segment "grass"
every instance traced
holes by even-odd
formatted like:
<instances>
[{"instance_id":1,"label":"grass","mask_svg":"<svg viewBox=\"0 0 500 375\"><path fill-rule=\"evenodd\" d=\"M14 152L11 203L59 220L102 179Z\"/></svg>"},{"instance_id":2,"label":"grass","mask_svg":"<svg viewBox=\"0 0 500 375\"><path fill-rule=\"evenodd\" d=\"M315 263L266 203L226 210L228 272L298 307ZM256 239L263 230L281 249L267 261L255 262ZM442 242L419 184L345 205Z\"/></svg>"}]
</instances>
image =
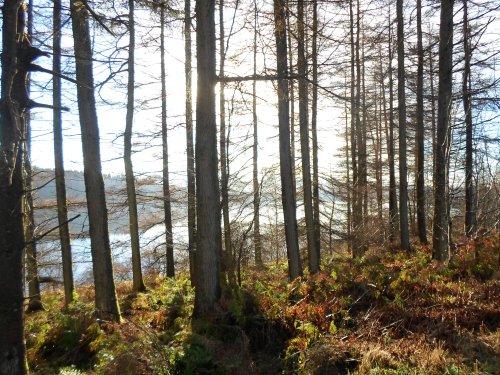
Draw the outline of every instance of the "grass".
<instances>
[{"instance_id":1,"label":"grass","mask_svg":"<svg viewBox=\"0 0 500 375\"><path fill-rule=\"evenodd\" d=\"M194 294L186 274L173 281L159 276L148 276L148 293L133 294L129 283L121 283L117 287L124 319L123 325L97 321L93 316L93 294L91 285L80 288L78 298L67 310L63 309L61 291L43 293L45 310L27 315L26 338L29 365L33 374L401 374L499 374L500 364L500 283L497 279L498 265L498 243L490 239L461 247L447 268L431 261L429 249L421 248L410 254L372 248L362 259L356 261L340 256L326 258L320 274L302 277L288 284L285 265L271 266L264 271L249 270L244 273L242 286L226 290L221 301L221 316L214 322L199 322L193 332L191 318Z\"/></svg>"}]
</instances>

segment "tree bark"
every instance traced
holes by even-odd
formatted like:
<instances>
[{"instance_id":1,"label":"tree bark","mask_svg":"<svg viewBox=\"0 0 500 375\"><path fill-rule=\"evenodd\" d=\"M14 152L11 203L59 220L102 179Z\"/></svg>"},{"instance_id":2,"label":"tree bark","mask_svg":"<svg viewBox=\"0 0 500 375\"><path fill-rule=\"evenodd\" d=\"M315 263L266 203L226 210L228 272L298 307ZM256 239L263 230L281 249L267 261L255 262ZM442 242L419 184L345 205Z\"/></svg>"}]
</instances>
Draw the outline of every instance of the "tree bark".
<instances>
[{"instance_id":1,"label":"tree bark","mask_svg":"<svg viewBox=\"0 0 500 375\"><path fill-rule=\"evenodd\" d=\"M417 210L417 225L419 239L422 245L427 245L426 223L425 194L424 158L424 114L423 91L423 83L424 55L422 39L422 7L421 0L417 0L417 76L417 85L416 90L417 98L416 109L416 170L415 174L416 180Z\"/></svg>"},{"instance_id":2,"label":"tree bark","mask_svg":"<svg viewBox=\"0 0 500 375\"><path fill-rule=\"evenodd\" d=\"M285 227L285 232L290 281L302 275L302 267L298 242L298 236L296 216L296 206L293 189L294 187L292 169L292 161L290 149L290 129L289 106L288 83L286 79L279 79L277 84L278 92L278 109L280 156L280 167L282 190L282 198ZM279 77L286 77L288 74L286 21L285 6L284 0L274 0L274 14L277 62L277 72Z\"/></svg>"},{"instance_id":3,"label":"tree bark","mask_svg":"<svg viewBox=\"0 0 500 375\"><path fill-rule=\"evenodd\" d=\"M448 153L450 141L449 137L450 121L450 117L452 102L452 64L453 42L453 6L454 0L441 0L440 31L439 54L439 76L438 99L438 111L436 135L435 169L434 172L434 209L433 232L433 258L441 262L446 262L449 258L448 226L449 217L447 179L448 159Z\"/></svg>"},{"instance_id":4,"label":"tree bark","mask_svg":"<svg viewBox=\"0 0 500 375\"><path fill-rule=\"evenodd\" d=\"M318 252L316 248L312 198L312 189L310 156L309 137L309 122L308 115L309 105L308 84L306 80L307 70L307 65L305 53L305 36L304 13L304 0L298 0L297 5L298 41L298 63L297 67L299 76L304 77L299 79L299 117L300 135L301 151L302 171L305 218L308 249L309 272L312 274L319 272L319 261Z\"/></svg>"},{"instance_id":5,"label":"tree bark","mask_svg":"<svg viewBox=\"0 0 500 375\"><path fill-rule=\"evenodd\" d=\"M477 223L475 201L475 190L473 176L474 150L473 149L473 128L471 92L470 81L471 83L471 52L470 29L468 19L468 0L463 0L463 27L464 61L464 68L462 80L462 98L465 117L466 148L465 151L465 233L467 237L472 237L476 235L477 229Z\"/></svg>"},{"instance_id":6,"label":"tree bark","mask_svg":"<svg viewBox=\"0 0 500 375\"><path fill-rule=\"evenodd\" d=\"M214 316L217 302L221 296L219 273L221 235L220 216L220 199L218 175L217 146L216 133L215 94L216 74L215 21L214 17L215 5L215 0L196 0L197 38L197 69L196 140L196 182L197 214L197 233L196 270L194 318L209 318Z\"/></svg>"},{"instance_id":7,"label":"tree bark","mask_svg":"<svg viewBox=\"0 0 500 375\"><path fill-rule=\"evenodd\" d=\"M25 248L26 274L29 295L27 311L31 312L36 311L43 310L43 305L41 299L37 257L37 245L35 241L35 224L33 198L32 189L33 191L31 156L31 116L26 112L25 121L25 133L24 137L25 141L23 150L24 154L24 204L25 234L26 244ZM31 44L31 38L33 34L33 0L28 1L28 21L27 26L28 38ZM30 81L28 78L27 87L28 97L30 92Z\"/></svg>"},{"instance_id":8,"label":"tree bark","mask_svg":"<svg viewBox=\"0 0 500 375\"><path fill-rule=\"evenodd\" d=\"M352 252L353 257L357 256L359 245L358 233L360 224L359 206L358 199L358 181L357 144L356 132L357 122L357 117L359 117L359 111L357 106L356 95L355 51L354 24L354 17L353 0L350 0L349 6L350 20L350 47L351 52L350 67L351 78L350 91L351 121L351 130L350 134L351 144L352 181L352 194L351 237L350 239Z\"/></svg>"},{"instance_id":9,"label":"tree bark","mask_svg":"<svg viewBox=\"0 0 500 375\"><path fill-rule=\"evenodd\" d=\"M395 165L394 132L394 91L393 68L392 64L393 56L393 50L392 27L389 27L389 37L388 46L389 62L388 66L389 82L389 108L388 143L387 147L389 170L389 216L390 214L389 223L390 230L389 237L390 241L393 242L397 236L399 225L398 207L396 189ZM389 19L391 19L391 12L389 6Z\"/></svg>"},{"instance_id":10,"label":"tree bark","mask_svg":"<svg viewBox=\"0 0 500 375\"><path fill-rule=\"evenodd\" d=\"M260 269L264 267L262 256L262 243L260 231L260 189L258 175L258 128L257 105L257 82L255 79L252 83L252 104L253 126L253 198L254 220L254 226L253 230L254 240L254 253L256 266ZM254 0L254 28L253 51L253 74L257 75L257 28L258 12L257 1Z\"/></svg>"},{"instance_id":11,"label":"tree bark","mask_svg":"<svg viewBox=\"0 0 500 375\"><path fill-rule=\"evenodd\" d=\"M406 251L410 250L408 218L408 192L407 169L407 164L406 125L406 106L405 83L404 50L404 29L403 6L403 0L397 0L397 43L398 65L398 100L399 144L399 205L400 227L400 234L401 248Z\"/></svg>"},{"instance_id":12,"label":"tree bark","mask_svg":"<svg viewBox=\"0 0 500 375\"><path fill-rule=\"evenodd\" d=\"M161 6L160 12L161 22L161 37L160 45L161 61L162 109L162 113L161 117L162 121L162 159L163 163L162 174L163 196L164 202L164 212L166 240L166 276L171 278L175 277L174 247L173 242L173 228L172 221L171 198L169 175L169 161L168 140L167 117L167 105L166 82L166 69L165 54L166 50L165 45L165 6Z\"/></svg>"},{"instance_id":13,"label":"tree bark","mask_svg":"<svg viewBox=\"0 0 500 375\"><path fill-rule=\"evenodd\" d=\"M53 78L53 121L54 143L55 178L57 205L60 245L61 246L65 303L66 307L73 301L74 283L72 265L72 252L70 239L66 193L65 175L63 151L63 143L61 101L62 92L61 87L61 79L59 75L61 72L61 0L54 0L53 19L53 27L54 31L53 40L53 71L56 73Z\"/></svg>"},{"instance_id":14,"label":"tree bark","mask_svg":"<svg viewBox=\"0 0 500 375\"><path fill-rule=\"evenodd\" d=\"M82 141L84 173L89 220L91 247L95 289L95 299L96 315L100 318L120 322L121 318L115 288L108 229L108 221L104 185L101 169L101 164L99 140L99 132L94 93L91 44L87 9L79 0L71 0L71 12L74 42L75 46L76 72L77 81L81 83L77 88L77 92Z\"/></svg>"},{"instance_id":15,"label":"tree bark","mask_svg":"<svg viewBox=\"0 0 500 375\"><path fill-rule=\"evenodd\" d=\"M134 0L128 0L129 14L129 40L128 73L127 96L126 125L124 135L124 153L125 175L129 216L129 229L131 242L132 264L133 286L134 292L142 292L146 289L143 281L141 263L137 202L135 183L135 179L132 160L132 135L135 105L135 31L134 6Z\"/></svg>"},{"instance_id":16,"label":"tree bark","mask_svg":"<svg viewBox=\"0 0 500 375\"><path fill-rule=\"evenodd\" d=\"M313 25L312 52L312 78L313 84L312 89L311 120L312 142L312 166L313 172L312 187L313 205L314 237L318 260L321 260L321 228L320 209L319 186L319 176L318 153L319 148L318 144L317 125L318 101L318 4L317 0L313 0Z\"/></svg>"},{"instance_id":17,"label":"tree bark","mask_svg":"<svg viewBox=\"0 0 500 375\"><path fill-rule=\"evenodd\" d=\"M16 41L18 12L21 1L5 0L2 9L3 21L2 30L1 79L0 146L0 291L0 349L0 375L12 375L25 374L27 371L25 358L23 305L23 285L24 233L23 228L22 205L23 182L22 173L22 122L17 103L12 99L16 94L13 90L17 89L13 84L17 69L16 62L17 48ZM18 34L23 37L24 29Z\"/></svg>"},{"instance_id":18,"label":"tree bark","mask_svg":"<svg viewBox=\"0 0 500 375\"><path fill-rule=\"evenodd\" d=\"M190 263L191 284L195 282L195 269L196 229L196 198L195 175L195 162L193 136L192 99L192 66L191 31L191 4L190 0L185 0L184 30L185 44L185 84L186 88L185 107L186 129L187 178L188 222L188 248Z\"/></svg>"},{"instance_id":19,"label":"tree bark","mask_svg":"<svg viewBox=\"0 0 500 375\"><path fill-rule=\"evenodd\" d=\"M229 178L229 168L227 151L226 130L225 95L225 83L221 81L219 84L220 136L219 140L220 148L221 187L221 198L222 214L224 230L224 251L222 257L222 262L223 271L228 273L229 280L234 280L234 262L231 238L231 230L229 210L229 188L228 184ZM224 20L224 0L220 0L219 9L219 76L223 77L225 64L225 43Z\"/></svg>"},{"instance_id":20,"label":"tree bark","mask_svg":"<svg viewBox=\"0 0 500 375\"><path fill-rule=\"evenodd\" d=\"M296 153L295 130L295 80L288 80L289 88L289 97L290 119L290 143L292 166L293 190L294 200L296 201L296 164ZM290 13L290 0L286 0L286 7L285 14L287 25L287 36L288 46L287 44L288 58L289 74L293 76L294 70L293 60L294 52L293 54L292 33L293 35Z\"/></svg>"}]
</instances>

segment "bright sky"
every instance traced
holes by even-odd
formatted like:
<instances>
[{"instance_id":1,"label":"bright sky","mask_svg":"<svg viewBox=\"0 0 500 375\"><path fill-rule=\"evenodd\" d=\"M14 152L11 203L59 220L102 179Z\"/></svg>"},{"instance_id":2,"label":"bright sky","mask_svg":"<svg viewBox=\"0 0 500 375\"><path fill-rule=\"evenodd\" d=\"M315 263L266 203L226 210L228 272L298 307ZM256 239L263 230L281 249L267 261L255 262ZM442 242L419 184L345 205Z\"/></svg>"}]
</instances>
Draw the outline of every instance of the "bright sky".
<instances>
[{"instance_id":1,"label":"bright sky","mask_svg":"<svg viewBox=\"0 0 500 375\"><path fill-rule=\"evenodd\" d=\"M149 28L137 27L136 109L134 127L134 152L134 168L137 175L144 173L161 173L161 136L151 136L160 131L159 127L161 106L160 101L159 28L152 32ZM181 23L177 23L166 32L167 64L167 93L170 165L171 177L174 183L184 184L186 174L184 111L185 86L184 77L184 42ZM124 174L122 133L125 126L125 102L124 88L118 89L111 82L95 93L98 97L114 104L99 103L98 113L101 141L102 168L105 173ZM245 180L251 179L251 149L243 151L251 145L251 82L241 85L241 92L227 88L226 99L239 102L241 115L231 114L231 103L226 110L231 122L231 138L235 143L229 150L230 157L236 158L231 167L232 172L246 168ZM272 82L258 82L257 90L259 98L258 105L260 155L259 168L266 168L278 163L278 145L276 95ZM63 114L65 169L82 170L81 143L77 107L69 93L74 89L73 83L63 82L63 89L66 93L62 104L71 107L71 112ZM318 116L321 166L328 171L335 168L334 155L337 151L337 132L343 128L343 121L337 111L328 106L333 104L326 99L320 105L321 110ZM33 163L39 167L53 168L52 111L43 109L32 110L33 145L32 152ZM227 56L237 55L236 61L228 60L226 75L247 75L252 73L251 51L252 31L243 32L231 38ZM49 82L42 90L32 95L37 101L51 103L51 85ZM107 67L96 63L94 67L97 83L108 75ZM63 39L63 45L71 54L72 40L67 34ZM47 75L33 74L33 82L43 82ZM47 67L51 66L51 59L41 57L39 64ZM196 72L193 68L193 96L196 100ZM145 18L150 19L147 13L138 13L139 25ZM231 9L226 16L229 20L228 34L233 13ZM113 38L108 35L104 38L112 44L106 48L112 48ZM271 69L276 65L270 58L266 63ZM126 83L126 72L119 77L121 82ZM239 64L237 59L247 59L249 63ZM264 61L261 57L259 71L263 68ZM127 43L125 39L117 44L121 46ZM193 33L193 54L196 52ZM241 104L243 98L247 101L246 105ZM298 145L296 157L300 157ZM103 47L96 44L96 50ZM197 61L193 55L193 65ZM142 41L146 46L139 46Z\"/></svg>"}]
</instances>

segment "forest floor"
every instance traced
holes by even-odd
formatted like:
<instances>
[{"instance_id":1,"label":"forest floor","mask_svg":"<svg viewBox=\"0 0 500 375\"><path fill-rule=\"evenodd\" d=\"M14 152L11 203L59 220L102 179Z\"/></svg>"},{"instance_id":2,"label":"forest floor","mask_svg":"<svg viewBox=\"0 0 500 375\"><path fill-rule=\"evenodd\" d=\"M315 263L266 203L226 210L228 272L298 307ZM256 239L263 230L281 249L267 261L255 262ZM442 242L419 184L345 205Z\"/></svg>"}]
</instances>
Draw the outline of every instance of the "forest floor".
<instances>
[{"instance_id":1,"label":"forest floor","mask_svg":"<svg viewBox=\"0 0 500 375\"><path fill-rule=\"evenodd\" d=\"M339 254L325 258L321 274L302 277L288 284L285 264L268 265L266 270L248 270L242 275L243 285L225 289L220 305L219 318L214 322L191 322L194 294L187 275L179 275L176 280L148 276L148 293L132 294L129 282L117 286L123 319L121 324L95 320L93 313L93 294L91 285L79 288L77 299L68 309L63 309L61 291L45 291L42 297L46 310L26 315L26 342L29 366L33 374L359 374L500 374L500 301L499 260L500 238L496 236L460 246L447 267L431 261L430 250L422 247L408 254L392 250L370 249L362 259L355 261Z\"/></svg>"}]
</instances>

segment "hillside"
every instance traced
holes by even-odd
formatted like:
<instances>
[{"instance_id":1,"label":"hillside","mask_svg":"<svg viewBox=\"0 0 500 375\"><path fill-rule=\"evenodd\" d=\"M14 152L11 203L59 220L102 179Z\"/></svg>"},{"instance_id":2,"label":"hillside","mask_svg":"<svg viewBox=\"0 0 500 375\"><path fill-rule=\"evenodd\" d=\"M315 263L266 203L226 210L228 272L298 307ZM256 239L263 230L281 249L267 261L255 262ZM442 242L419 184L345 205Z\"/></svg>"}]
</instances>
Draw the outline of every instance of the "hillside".
<instances>
[{"instance_id":1,"label":"hillside","mask_svg":"<svg viewBox=\"0 0 500 375\"><path fill-rule=\"evenodd\" d=\"M57 220L55 183L53 170L43 169L34 172L35 202L35 217L37 224L47 223L47 228L54 224ZM104 174L104 180L109 216L109 227L111 233L122 233L128 229L128 211L126 207L126 190L124 176ZM88 230L84 176L82 171L65 171L65 176L69 216L71 218L81 215L70 223L70 231L74 234L85 234ZM152 178L147 179L138 179L136 184L140 217L143 225L148 224L146 218L157 217L162 208L162 201L163 192L161 182Z\"/></svg>"},{"instance_id":2,"label":"hillside","mask_svg":"<svg viewBox=\"0 0 500 375\"><path fill-rule=\"evenodd\" d=\"M429 250L424 248L410 254L379 249L371 250L362 260L354 261L339 254L327 258L319 275L302 277L288 284L285 264L268 265L266 270L251 270L243 274L241 286L226 288L220 303L219 318L214 322L191 322L194 295L187 275L181 275L175 280L149 274L147 281L149 291L144 294L132 295L130 283L121 283L118 287L123 321L121 325L95 320L93 313L92 286L80 287L78 300L65 312L62 308L60 291L44 292L45 311L29 315L27 319L27 343L29 364L33 374L350 374L500 374L500 283L497 276L499 237L497 236L463 246L446 268L431 261Z\"/></svg>"}]
</instances>

